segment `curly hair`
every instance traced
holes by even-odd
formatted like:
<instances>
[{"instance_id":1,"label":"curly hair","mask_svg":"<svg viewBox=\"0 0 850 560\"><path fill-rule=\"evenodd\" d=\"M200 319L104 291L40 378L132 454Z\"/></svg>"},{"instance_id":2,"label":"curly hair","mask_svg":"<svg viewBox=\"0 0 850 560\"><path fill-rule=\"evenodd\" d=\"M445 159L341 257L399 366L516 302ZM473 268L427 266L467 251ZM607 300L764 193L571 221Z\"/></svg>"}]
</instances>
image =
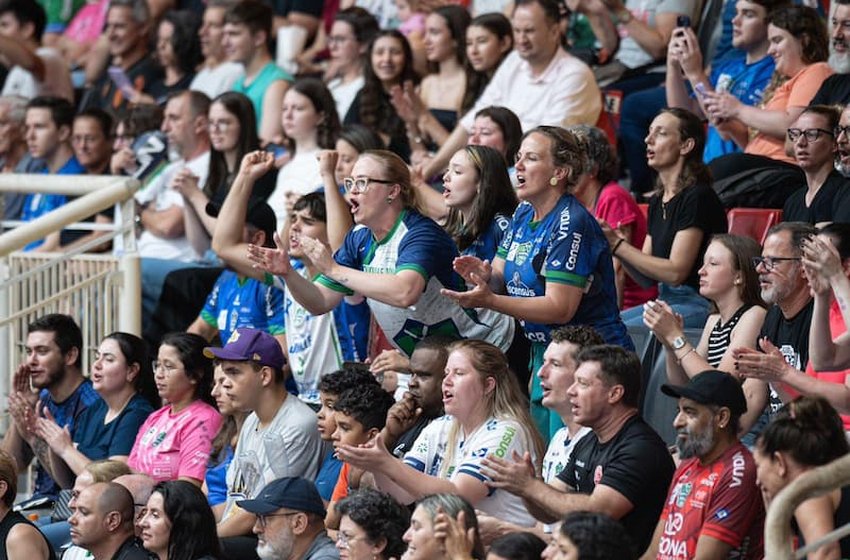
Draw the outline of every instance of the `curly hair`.
<instances>
[{"instance_id":1,"label":"curly hair","mask_svg":"<svg viewBox=\"0 0 850 560\"><path fill-rule=\"evenodd\" d=\"M493 222L500 215L507 219L512 215L518 203L517 198L509 177L504 157L495 149L480 145L468 145L460 150L465 152L476 173L478 190L472 205L471 219L467 223L459 209L450 208L445 228L453 238L461 252L471 246L473 242L486 232Z\"/></svg>"},{"instance_id":2,"label":"curly hair","mask_svg":"<svg viewBox=\"0 0 850 560\"><path fill-rule=\"evenodd\" d=\"M600 345L604 344L604 340L600 334L592 327L584 325L567 325L552 330L550 336L553 343L560 343L567 342L577 345L581 350L585 347Z\"/></svg>"},{"instance_id":3,"label":"curly hair","mask_svg":"<svg viewBox=\"0 0 850 560\"><path fill-rule=\"evenodd\" d=\"M569 132L573 133L578 140L585 156L585 173L594 173L599 184L603 186L615 180L619 165L617 155L604 132L598 128L586 125L574 125L566 128Z\"/></svg>"},{"instance_id":4,"label":"curly hair","mask_svg":"<svg viewBox=\"0 0 850 560\"><path fill-rule=\"evenodd\" d=\"M347 390L351 388L366 385L380 386L372 373L371 374L367 368L356 365L344 365L342 369L323 375L318 385L318 390L331 395L340 396Z\"/></svg>"},{"instance_id":5,"label":"curly hair","mask_svg":"<svg viewBox=\"0 0 850 560\"><path fill-rule=\"evenodd\" d=\"M381 386L370 383L349 388L342 393L334 405L334 410L350 416L363 426L364 431L368 431L374 428L382 429L386 423L387 415L390 408L395 402L393 395L384 390Z\"/></svg>"},{"instance_id":6,"label":"curly hair","mask_svg":"<svg viewBox=\"0 0 850 560\"><path fill-rule=\"evenodd\" d=\"M380 556L385 560L392 557L399 558L408 547L403 540L403 536L409 526L409 511L389 495L372 489L366 488L354 492L335 505L336 509L340 516L347 516L366 533L367 539L375 545L385 540L386 544Z\"/></svg>"},{"instance_id":7,"label":"curly hair","mask_svg":"<svg viewBox=\"0 0 850 560\"><path fill-rule=\"evenodd\" d=\"M405 131L404 121L399 117L387 96L385 86L374 72L372 54L377 42L383 38L391 38L398 42L403 52L404 64L394 83L399 84L410 81L417 85L419 80L413 66L413 54L409 43L404 35L396 30L380 30L373 38L368 47L368 61L364 69L364 85L359 95L360 101L359 122L370 129L383 131L391 136L404 135Z\"/></svg>"},{"instance_id":8,"label":"curly hair","mask_svg":"<svg viewBox=\"0 0 850 560\"><path fill-rule=\"evenodd\" d=\"M320 119L317 125L316 140L319 147L325 149L334 149L336 141L340 131L341 125L335 102L332 95L323 82L315 78L303 78L295 81L287 92L294 91L308 98ZM297 149L294 139L287 139L293 150Z\"/></svg>"},{"instance_id":9,"label":"curly hair","mask_svg":"<svg viewBox=\"0 0 850 560\"><path fill-rule=\"evenodd\" d=\"M561 534L569 539L578 550L578 560L609 560L614 557L620 560L634 560L638 558L633 544L628 534L619 522L602 513L583 511L577 511L566 514L561 526Z\"/></svg>"}]
</instances>

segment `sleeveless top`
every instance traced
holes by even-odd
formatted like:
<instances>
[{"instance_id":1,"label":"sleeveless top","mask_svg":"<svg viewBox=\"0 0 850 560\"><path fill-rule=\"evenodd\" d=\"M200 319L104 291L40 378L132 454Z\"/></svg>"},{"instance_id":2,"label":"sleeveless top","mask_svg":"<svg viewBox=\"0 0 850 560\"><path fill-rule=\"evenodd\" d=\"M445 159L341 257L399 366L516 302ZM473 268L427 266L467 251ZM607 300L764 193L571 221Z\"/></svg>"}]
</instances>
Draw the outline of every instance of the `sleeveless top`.
<instances>
[{"instance_id":1,"label":"sleeveless top","mask_svg":"<svg viewBox=\"0 0 850 560\"><path fill-rule=\"evenodd\" d=\"M3 543L0 547L0 560L8 560L7 551L5 544L7 542L8 536L13 527L19 524L24 524L34 526L31 522L18 512L9 511L5 517L0 522L0 543ZM55 560L55 555L52 547L45 537L39 532L44 540L49 552L48 556L49 560Z\"/></svg>"},{"instance_id":2,"label":"sleeveless top","mask_svg":"<svg viewBox=\"0 0 850 560\"><path fill-rule=\"evenodd\" d=\"M745 304L740 307L726 323L722 325L722 319L717 321L709 335L708 348L706 360L713 368L718 367L722 358L729 346L731 341L731 333L745 312L749 310L753 305L751 304Z\"/></svg>"}]
</instances>

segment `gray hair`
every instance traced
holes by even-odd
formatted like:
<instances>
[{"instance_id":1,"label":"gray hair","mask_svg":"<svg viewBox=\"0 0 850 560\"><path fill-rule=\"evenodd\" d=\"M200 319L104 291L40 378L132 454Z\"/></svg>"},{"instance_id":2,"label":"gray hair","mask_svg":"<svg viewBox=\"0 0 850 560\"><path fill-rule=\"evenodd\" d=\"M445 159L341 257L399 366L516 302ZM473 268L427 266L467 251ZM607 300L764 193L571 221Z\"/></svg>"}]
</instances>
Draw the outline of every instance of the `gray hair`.
<instances>
[{"instance_id":1,"label":"gray hair","mask_svg":"<svg viewBox=\"0 0 850 560\"><path fill-rule=\"evenodd\" d=\"M141 25L146 25L151 23L151 15L149 7L146 0L110 0L109 5L110 10L115 7L125 7L131 9L132 18L135 22Z\"/></svg>"}]
</instances>

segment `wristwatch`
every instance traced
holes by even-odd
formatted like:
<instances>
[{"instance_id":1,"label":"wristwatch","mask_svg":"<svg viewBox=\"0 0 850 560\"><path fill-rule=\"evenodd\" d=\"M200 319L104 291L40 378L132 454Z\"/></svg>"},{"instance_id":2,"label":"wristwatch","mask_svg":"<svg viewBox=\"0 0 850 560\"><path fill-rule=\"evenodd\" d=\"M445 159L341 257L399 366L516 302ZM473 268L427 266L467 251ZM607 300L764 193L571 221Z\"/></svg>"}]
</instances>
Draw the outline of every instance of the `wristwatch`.
<instances>
[{"instance_id":1,"label":"wristwatch","mask_svg":"<svg viewBox=\"0 0 850 560\"><path fill-rule=\"evenodd\" d=\"M624 7L616 12L615 15L617 23L621 25L624 25L630 22L633 18L633 14L629 10Z\"/></svg>"},{"instance_id":2,"label":"wristwatch","mask_svg":"<svg viewBox=\"0 0 850 560\"><path fill-rule=\"evenodd\" d=\"M672 340L672 347L674 351L675 351L682 349L687 343L687 341L683 336L679 336Z\"/></svg>"}]
</instances>

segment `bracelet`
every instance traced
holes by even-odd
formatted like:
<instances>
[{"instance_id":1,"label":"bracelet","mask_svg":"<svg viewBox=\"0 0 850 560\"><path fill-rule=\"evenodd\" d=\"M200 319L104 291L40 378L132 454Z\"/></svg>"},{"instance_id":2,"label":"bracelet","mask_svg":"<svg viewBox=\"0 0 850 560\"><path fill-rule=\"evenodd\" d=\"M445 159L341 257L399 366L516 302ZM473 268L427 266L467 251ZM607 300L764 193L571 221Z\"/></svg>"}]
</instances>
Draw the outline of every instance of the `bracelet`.
<instances>
[{"instance_id":1,"label":"bracelet","mask_svg":"<svg viewBox=\"0 0 850 560\"><path fill-rule=\"evenodd\" d=\"M616 252L620 246L625 240L626 239L620 238L617 242L613 248L611 252L612 256L616 256Z\"/></svg>"},{"instance_id":2,"label":"bracelet","mask_svg":"<svg viewBox=\"0 0 850 560\"><path fill-rule=\"evenodd\" d=\"M695 351L695 347L691 346L689 350L684 354L680 357L676 358L678 364L681 365L684 358L688 356L691 353Z\"/></svg>"}]
</instances>

